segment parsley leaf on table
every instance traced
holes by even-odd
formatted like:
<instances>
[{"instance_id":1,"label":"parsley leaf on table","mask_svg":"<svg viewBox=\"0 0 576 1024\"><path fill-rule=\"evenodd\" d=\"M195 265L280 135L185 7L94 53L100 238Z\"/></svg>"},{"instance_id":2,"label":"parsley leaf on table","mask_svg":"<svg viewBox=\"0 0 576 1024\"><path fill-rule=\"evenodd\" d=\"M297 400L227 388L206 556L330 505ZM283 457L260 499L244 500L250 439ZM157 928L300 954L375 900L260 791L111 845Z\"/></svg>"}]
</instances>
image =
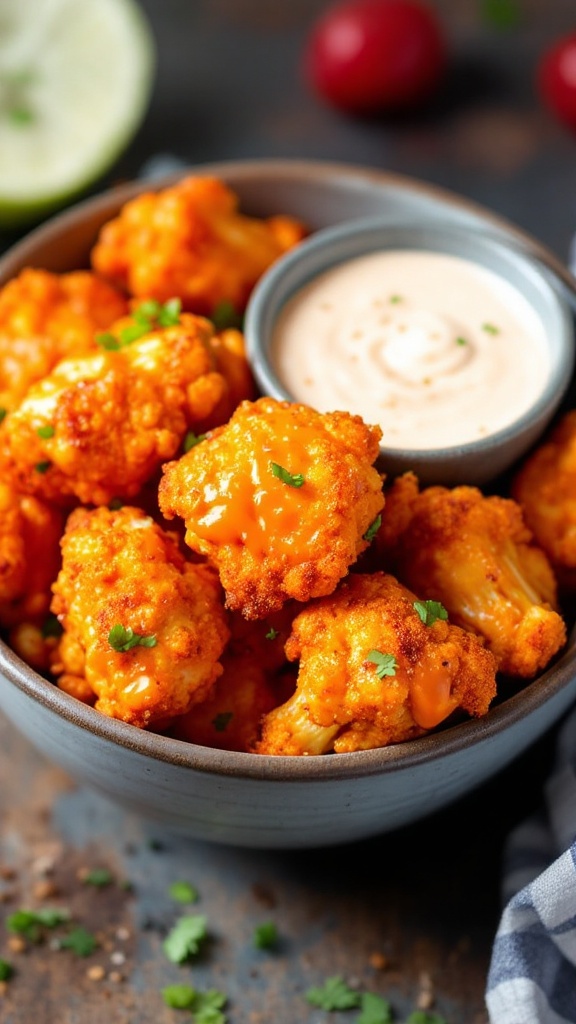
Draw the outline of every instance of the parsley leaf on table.
<instances>
[{"instance_id":1,"label":"parsley leaf on table","mask_svg":"<svg viewBox=\"0 0 576 1024\"><path fill-rule=\"evenodd\" d=\"M163 947L165 954L172 963L182 963L199 952L200 946L207 935L206 917L201 915L187 915L180 918L164 940Z\"/></svg>"},{"instance_id":2,"label":"parsley leaf on table","mask_svg":"<svg viewBox=\"0 0 576 1024\"><path fill-rule=\"evenodd\" d=\"M332 976L326 980L323 986L309 988L305 994L306 1001L312 1005L326 1011L344 1010L355 1008L361 1005L361 995L347 985L341 976Z\"/></svg>"},{"instance_id":3,"label":"parsley leaf on table","mask_svg":"<svg viewBox=\"0 0 576 1024\"><path fill-rule=\"evenodd\" d=\"M361 997L361 1012L355 1024L392 1024L393 1019L391 1005L387 1000L380 996L369 992L364 992Z\"/></svg>"}]
</instances>

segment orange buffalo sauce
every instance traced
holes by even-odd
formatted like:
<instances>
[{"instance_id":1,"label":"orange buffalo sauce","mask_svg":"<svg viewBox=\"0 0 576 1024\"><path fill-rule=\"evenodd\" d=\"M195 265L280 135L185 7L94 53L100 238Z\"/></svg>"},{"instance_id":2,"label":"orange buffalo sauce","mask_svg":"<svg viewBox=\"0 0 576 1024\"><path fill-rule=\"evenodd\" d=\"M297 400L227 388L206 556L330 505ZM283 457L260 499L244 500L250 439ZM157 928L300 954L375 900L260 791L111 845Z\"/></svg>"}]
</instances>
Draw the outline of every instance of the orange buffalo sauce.
<instances>
[{"instance_id":1,"label":"orange buffalo sauce","mask_svg":"<svg viewBox=\"0 0 576 1024\"><path fill-rule=\"evenodd\" d=\"M449 716L459 703L451 693L452 681L447 673L428 665L416 667L411 684L411 707L414 720L421 728L432 729Z\"/></svg>"}]
</instances>

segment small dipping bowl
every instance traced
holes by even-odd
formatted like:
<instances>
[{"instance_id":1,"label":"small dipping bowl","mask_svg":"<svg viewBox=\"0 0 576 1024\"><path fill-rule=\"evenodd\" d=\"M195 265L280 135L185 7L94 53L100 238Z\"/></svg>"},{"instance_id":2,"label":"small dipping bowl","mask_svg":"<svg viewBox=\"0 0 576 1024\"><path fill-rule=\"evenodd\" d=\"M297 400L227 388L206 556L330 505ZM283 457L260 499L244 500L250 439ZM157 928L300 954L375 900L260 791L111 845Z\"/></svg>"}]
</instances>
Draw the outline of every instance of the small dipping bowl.
<instances>
[{"instance_id":1,"label":"small dipping bowl","mask_svg":"<svg viewBox=\"0 0 576 1024\"><path fill-rule=\"evenodd\" d=\"M423 483L481 485L503 473L537 441L557 410L569 386L574 365L574 330L571 306L576 305L575 292L568 274L562 277L544 262L540 253L517 239L505 240L486 230L432 223L394 223L389 216L384 219L354 220L316 232L271 267L255 288L246 311L245 332L248 354L261 392L278 399L315 404L301 394L290 393L274 366L273 340L280 315L287 304L312 281L335 267L372 253L408 251L457 257L500 278L513 298L512 288L521 296L540 325L547 363L532 397L512 421L472 440L458 441L458 423L454 425L454 442L436 447L399 447L386 444L386 422L381 418L384 433L380 459L381 468L391 476L412 469ZM363 414L361 402L346 410L361 414L367 422L378 422L371 416ZM438 400L434 416L452 415ZM347 409L336 396L333 405L320 411ZM509 383L511 398L518 383L514 376ZM312 329L305 346L314 346L315 337ZM454 344L467 344L455 331ZM385 414L393 424L394 409ZM499 333L488 324L483 327L488 332ZM391 289L383 282L383 295ZM376 375L373 388L379 387Z\"/></svg>"}]
</instances>

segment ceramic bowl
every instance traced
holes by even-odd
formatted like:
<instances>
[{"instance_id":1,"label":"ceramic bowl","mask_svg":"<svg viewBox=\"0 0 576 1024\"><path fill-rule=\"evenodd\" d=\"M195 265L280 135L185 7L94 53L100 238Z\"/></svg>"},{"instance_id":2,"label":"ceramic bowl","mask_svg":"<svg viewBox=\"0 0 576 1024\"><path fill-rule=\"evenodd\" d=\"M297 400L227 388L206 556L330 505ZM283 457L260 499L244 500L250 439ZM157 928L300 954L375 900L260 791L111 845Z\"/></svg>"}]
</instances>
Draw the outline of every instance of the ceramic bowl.
<instances>
[{"instance_id":1,"label":"ceramic bowl","mask_svg":"<svg viewBox=\"0 0 576 1024\"><path fill-rule=\"evenodd\" d=\"M268 757L209 749L140 730L104 716L67 695L24 664L6 645L0 642L0 710L47 757L62 766L73 778L94 788L121 805L161 824L164 829L230 845L271 848L310 847L341 843L384 832L415 821L462 796L506 766L554 723L576 698L574 640L552 667L520 692L498 703L483 719L467 721L404 744L358 753L297 758ZM261 161L196 167L193 173L215 173L238 192L244 210L261 216L282 211L304 218L314 230L356 218L392 213L397 217L466 225L471 232L488 229L507 239L532 245L562 275L565 269L545 250L490 213L455 197L420 183L370 170L331 164L290 161ZM0 284L16 274L25 264L62 271L85 265L98 229L132 196L151 187L150 183L135 183L79 205L34 232L0 261Z\"/></svg>"},{"instance_id":2,"label":"ceramic bowl","mask_svg":"<svg viewBox=\"0 0 576 1024\"><path fill-rule=\"evenodd\" d=\"M412 469L425 484L484 484L507 469L529 449L551 420L569 386L574 366L574 330L567 290L558 277L526 248L499 236L484 228L472 232L464 226L430 222L398 222L389 215L351 221L317 232L273 265L254 288L246 313L245 330L247 348L257 380L263 392L281 400L305 400L303 395L292 392L284 385L275 352L276 328L287 306L301 290L330 270L357 258L388 251L410 251L436 253L461 258L489 271L518 292L528 303L543 329L548 361L548 372L534 401L510 424L479 439L445 447L417 449L386 445L386 423L382 422L384 433L380 462L385 472L391 476ZM357 405L348 410L363 415L363 402L360 394ZM316 339L307 337L307 346L313 346ZM321 411L342 407L339 403ZM435 414L438 419L442 414L441 408Z\"/></svg>"}]
</instances>

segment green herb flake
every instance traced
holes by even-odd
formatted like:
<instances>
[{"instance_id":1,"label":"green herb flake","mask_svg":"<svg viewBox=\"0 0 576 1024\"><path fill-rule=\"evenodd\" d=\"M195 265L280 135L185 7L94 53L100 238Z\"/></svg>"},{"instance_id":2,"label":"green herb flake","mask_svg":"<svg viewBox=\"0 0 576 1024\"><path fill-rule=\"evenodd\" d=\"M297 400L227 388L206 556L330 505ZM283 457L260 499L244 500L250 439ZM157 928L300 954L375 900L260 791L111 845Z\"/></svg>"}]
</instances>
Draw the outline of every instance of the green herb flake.
<instances>
[{"instance_id":1,"label":"green herb flake","mask_svg":"<svg viewBox=\"0 0 576 1024\"><path fill-rule=\"evenodd\" d=\"M257 949L266 950L277 948L279 939L277 927L274 922L268 921L260 924L255 927L253 934L253 944Z\"/></svg>"},{"instance_id":2,"label":"green herb flake","mask_svg":"<svg viewBox=\"0 0 576 1024\"><path fill-rule=\"evenodd\" d=\"M50 460L46 461L42 461L37 463L34 468L37 472L41 474L45 474L50 468L52 464Z\"/></svg>"},{"instance_id":3,"label":"green herb flake","mask_svg":"<svg viewBox=\"0 0 576 1024\"><path fill-rule=\"evenodd\" d=\"M198 899L198 892L196 888L186 881L176 881L170 885L168 891L170 898L177 902L184 904L195 903Z\"/></svg>"},{"instance_id":4,"label":"green herb flake","mask_svg":"<svg viewBox=\"0 0 576 1024\"><path fill-rule=\"evenodd\" d=\"M374 649L369 651L367 656L366 661L376 665L376 675L381 679L387 676L392 677L396 675L396 671L398 667L398 663L394 655L389 653L383 653Z\"/></svg>"},{"instance_id":5,"label":"green herb flake","mask_svg":"<svg viewBox=\"0 0 576 1024\"><path fill-rule=\"evenodd\" d=\"M40 630L44 639L53 638L59 638L62 634L64 630L56 615L50 613L45 619Z\"/></svg>"},{"instance_id":6,"label":"green herb flake","mask_svg":"<svg viewBox=\"0 0 576 1024\"><path fill-rule=\"evenodd\" d=\"M167 959L173 963L182 963L199 953L201 943L207 938L207 927L206 918L201 915L188 915L180 918L169 933L163 943L163 949Z\"/></svg>"},{"instance_id":7,"label":"green herb flake","mask_svg":"<svg viewBox=\"0 0 576 1024\"><path fill-rule=\"evenodd\" d=\"M11 979L14 973L14 969L12 965L7 961L3 959L0 959L0 981L7 981Z\"/></svg>"},{"instance_id":8,"label":"green herb flake","mask_svg":"<svg viewBox=\"0 0 576 1024\"><path fill-rule=\"evenodd\" d=\"M381 525L382 520L382 516L379 514L366 531L363 536L363 539L369 543L371 543L378 531Z\"/></svg>"},{"instance_id":9,"label":"green herb flake","mask_svg":"<svg viewBox=\"0 0 576 1024\"><path fill-rule=\"evenodd\" d=\"M6 923L8 931L24 936L30 942L38 942L42 934L42 928L52 929L61 924L69 921L70 915L68 910L61 908L42 908L36 911L19 910L8 916Z\"/></svg>"},{"instance_id":10,"label":"green herb flake","mask_svg":"<svg viewBox=\"0 0 576 1024\"><path fill-rule=\"evenodd\" d=\"M142 303L132 312L132 316L135 321L149 328L153 325L150 323L158 317L162 308L160 303L156 300L147 300Z\"/></svg>"},{"instance_id":11,"label":"green herb flake","mask_svg":"<svg viewBox=\"0 0 576 1024\"><path fill-rule=\"evenodd\" d=\"M364 992L361 997L361 1012L355 1024L392 1024L393 1018L392 1009L389 1001L378 995L368 992Z\"/></svg>"},{"instance_id":12,"label":"green herb flake","mask_svg":"<svg viewBox=\"0 0 576 1024\"><path fill-rule=\"evenodd\" d=\"M412 605L425 626L432 626L436 621L440 620L444 621L448 619L448 612L440 602L432 600L416 601Z\"/></svg>"},{"instance_id":13,"label":"green herb flake","mask_svg":"<svg viewBox=\"0 0 576 1024\"><path fill-rule=\"evenodd\" d=\"M0 407L0 423L2 423L8 413L7 409L3 407Z\"/></svg>"},{"instance_id":14,"label":"green herb flake","mask_svg":"<svg viewBox=\"0 0 576 1024\"><path fill-rule=\"evenodd\" d=\"M395 295L390 296L389 302L392 304L398 304L402 302L402 296L401 296L397 294L393 294Z\"/></svg>"},{"instance_id":15,"label":"green herb flake","mask_svg":"<svg viewBox=\"0 0 576 1024\"><path fill-rule=\"evenodd\" d=\"M500 329L493 324L487 322L482 324L482 330L486 333L494 336L500 334Z\"/></svg>"},{"instance_id":16,"label":"green herb flake","mask_svg":"<svg viewBox=\"0 0 576 1024\"><path fill-rule=\"evenodd\" d=\"M95 340L98 345L102 348L109 351L116 351L120 349L120 343L116 337L110 332L96 334Z\"/></svg>"},{"instance_id":17,"label":"green herb flake","mask_svg":"<svg viewBox=\"0 0 576 1024\"><path fill-rule=\"evenodd\" d=\"M55 433L55 428L52 424L47 424L47 425L39 427L36 432L39 437L43 439L49 439L53 437Z\"/></svg>"},{"instance_id":18,"label":"green herb flake","mask_svg":"<svg viewBox=\"0 0 576 1024\"><path fill-rule=\"evenodd\" d=\"M273 641L279 636L279 631L272 626L265 635L265 639Z\"/></svg>"},{"instance_id":19,"label":"green herb flake","mask_svg":"<svg viewBox=\"0 0 576 1024\"><path fill-rule=\"evenodd\" d=\"M41 908L34 912L37 923L47 928L51 929L70 920L70 912L65 908L53 908L48 907Z\"/></svg>"},{"instance_id":20,"label":"green herb flake","mask_svg":"<svg viewBox=\"0 0 576 1024\"><path fill-rule=\"evenodd\" d=\"M138 340L146 334L152 329L152 325L147 321L138 321L124 328L119 332L120 346L123 347L127 346Z\"/></svg>"},{"instance_id":21,"label":"green herb flake","mask_svg":"<svg viewBox=\"0 0 576 1024\"><path fill-rule=\"evenodd\" d=\"M232 303L227 300L223 300L216 305L210 317L210 318L217 332L232 328L238 329L242 329L243 323L243 317L236 309Z\"/></svg>"},{"instance_id":22,"label":"green herb flake","mask_svg":"<svg viewBox=\"0 0 576 1024\"><path fill-rule=\"evenodd\" d=\"M192 1007L194 1024L226 1024L227 1016L222 1011L227 1002L227 996L223 993L214 989L203 992L197 992L194 999Z\"/></svg>"},{"instance_id":23,"label":"green herb flake","mask_svg":"<svg viewBox=\"0 0 576 1024\"><path fill-rule=\"evenodd\" d=\"M456 344L459 346L465 346L468 344L467 339L459 335L456 339Z\"/></svg>"},{"instance_id":24,"label":"green herb flake","mask_svg":"<svg viewBox=\"0 0 576 1024\"><path fill-rule=\"evenodd\" d=\"M126 652L137 646L141 646L149 648L155 647L157 643L157 639L155 635L145 636L135 633L131 627L125 627L120 624L116 624L110 631L108 635L108 643L116 652Z\"/></svg>"},{"instance_id":25,"label":"green herb flake","mask_svg":"<svg viewBox=\"0 0 576 1024\"><path fill-rule=\"evenodd\" d=\"M171 1008L178 1009L191 1009L194 1003L196 992L190 985L182 984L173 984L162 989L162 995L165 1005Z\"/></svg>"},{"instance_id":26,"label":"green herb flake","mask_svg":"<svg viewBox=\"0 0 576 1024\"><path fill-rule=\"evenodd\" d=\"M305 998L309 1004L329 1012L339 1010L353 1009L361 1005L361 995L347 985L341 976L334 976L327 979L323 986L309 988L305 994Z\"/></svg>"},{"instance_id":27,"label":"green herb flake","mask_svg":"<svg viewBox=\"0 0 576 1024\"><path fill-rule=\"evenodd\" d=\"M124 507L124 503L121 499L117 498L113 498L108 505L108 509L111 511L117 511Z\"/></svg>"},{"instance_id":28,"label":"green herb flake","mask_svg":"<svg viewBox=\"0 0 576 1024\"><path fill-rule=\"evenodd\" d=\"M92 954L97 947L98 943L94 935L82 927L77 927L59 940L59 947L62 949L70 949L79 957L83 958Z\"/></svg>"},{"instance_id":29,"label":"green herb flake","mask_svg":"<svg viewBox=\"0 0 576 1024\"><path fill-rule=\"evenodd\" d=\"M285 468L274 462L270 462L269 465L273 475L287 485L296 488L302 487L305 482L305 477L301 474L291 475Z\"/></svg>"},{"instance_id":30,"label":"green herb flake","mask_svg":"<svg viewBox=\"0 0 576 1024\"><path fill-rule=\"evenodd\" d=\"M185 436L183 446L184 453L187 453L189 451L206 438L205 434L196 435L193 431L189 431Z\"/></svg>"},{"instance_id":31,"label":"green herb flake","mask_svg":"<svg viewBox=\"0 0 576 1024\"><path fill-rule=\"evenodd\" d=\"M182 307L182 301L178 298L172 298L162 305L157 315L158 324L162 327L167 327L179 324Z\"/></svg>"},{"instance_id":32,"label":"green herb flake","mask_svg":"<svg viewBox=\"0 0 576 1024\"><path fill-rule=\"evenodd\" d=\"M232 719L234 717L232 712L221 712L215 716L211 723L217 732L224 732Z\"/></svg>"},{"instance_id":33,"label":"green herb flake","mask_svg":"<svg viewBox=\"0 0 576 1024\"><path fill-rule=\"evenodd\" d=\"M108 886L114 881L112 873L107 868L97 868L88 872L82 879L83 883L98 888L103 888Z\"/></svg>"}]
</instances>

